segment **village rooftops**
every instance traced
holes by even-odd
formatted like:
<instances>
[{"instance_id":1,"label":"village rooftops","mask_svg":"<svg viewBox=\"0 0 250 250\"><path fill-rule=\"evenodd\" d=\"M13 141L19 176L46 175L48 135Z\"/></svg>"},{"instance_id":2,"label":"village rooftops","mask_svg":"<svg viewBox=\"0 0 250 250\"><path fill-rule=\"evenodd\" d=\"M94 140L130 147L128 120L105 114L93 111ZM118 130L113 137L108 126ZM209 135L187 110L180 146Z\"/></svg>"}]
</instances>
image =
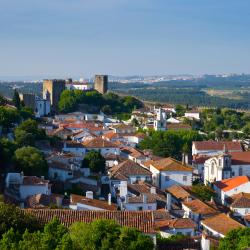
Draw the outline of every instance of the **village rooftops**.
<instances>
[{"instance_id":1,"label":"village rooftops","mask_svg":"<svg viewBox=\"0 0 250 250\"><path fill-rule=\"evenodd\" d=\"M201 221L201 224L205 227L214 231L224 236L230 231L234 229L237 229L245 226L236 221L231 218L225 214L223 213L221 213L216 215L205 219Z\"/></svg>"},{"instance_id":2,"label":"village rooftops","mask_svg":"<svg viewBox=\"0 0 250 250\"><path fill-rule=\"evenodd\" d=\"M192 197L191 192L190 194L189 189L184 186L182 186L174 185L170 187L165 190L177 199L180 200L184 200L189 197Z\"/></svg>"},{"instance_id":3,"label":"village rooftops","mask_svg":"<svg viewBox=\"0 0 250 250\"><path fill-rule=\"evenodd\" d=\"M150 176L152 175L150 171L146 169L145 169L136 163L130 160L127 160L111 168L111 177L116 179L126 179L130 176L136 176L141 175Z\"/></svg>"},{"instance_id":4,"label":"village rooftops","mask_svg":"<svg viewBox=\"0 0 250 250\"><path fill-rule=\"evenodd\" d=\"M112 202L110 206L107 201L104 201L96 199L86 198L88 197L72 194L70 196L70 200L71 204L82 204L106 210L108 210L112 211L117 210L117 208L116 204L113 203Z\"/></svg>"},{"instance_id":5,"label":"village rooftops","mask_svg":"<svg viewBox=\"0 0 250 250\"><path fill-rule=\"evenodd\" d=\"M95 138L84 143L82 144L87 148L116 148L119 147L115 144L109 141L105 140L100 137L96 137L98 138Z\"/></svg>"},{"instance_id":6,"label":"village rooftops","mask_svg":"<svg viewBox=\"0 0 250 250\"><path fill-rule=\"evenodd\" d=\"M23 209L22 212L26 214L30 214L36 217L39 221L43 223L47 223L55 217L57 217L62 224L68 227L75 222L79 222L90 223L98 219L109 219L115 221L122 226L125 226L137 229L144 233L155 233L154 225L154 219L152 211L89 211L91 210L86 211L62 209Z\"/></svg>"},{"instance_id":7,"label":"village rooftops","mask_svg":"<svg viewBox=\"0 0 250 250\"><path fill-rule=\"evenodd\" d=\"M161 229L165 228L172 229L180 229L191 228L195 228L197 227L196 223L191 220L192 219L186 218L175 218L177 219L160 220L155 222L155 225L156 229Z\"/></svg>"},{"instance_id":8,"label":"village rooftops","mask_svg":"<svg viewBox=\"0 0 250 250\"><path fill-rule=\"evenodd\" d=\"M193 199L195 200L184 201L182 204L190 209L193 213L198 214L205 215L210 215L218 213L219 212L205 203L198 199Z\"/></svg>"},{"instance_id":9,"label":"village rooftops","mask_svg":"<svg viewBox=\"0 0 250 250\"><path fill-rule=\"evenodd\" d=\"M185 165L184 166L181 162L170 157L166 158L165 158L155 161L152 162L151 165L152 166L158 170L161 171L187 171L192 172L193 170L194 169L189 166Z\"/></svg>"},{"instance_id":10,"label":"village rooftops","mask_svg":"<svg viewBox=\"0 0 250 250\"><path fill-rule=\"evenodd\" d=\"M22 185L39 185L37 186L42 185L49 184L49 180L45 180L45 179L34 176L25 176L23 177L23 181Z\"/></svg>"},{"instance_id":11,"label":"village rooftops","mask_svg":"<svg viewBox=\"0 0 250 250\"><path fill-rule=\"evenodd\" d=\"M229 203L232 208L245 208L250 207L250 193L246 193L242 192L241 193L235 194L230 197L226 198L228 204Z\"/></svg>"},{"instance_id":12,"label":"village rooftops","mask_svg":"<svg viewBox=\"0 0 250 250\"><path fill-rule=\"evenodd\" d=\"M233 189L237 187L250 181L250 177L246 176L237 176L235 177L218 181L214 183L219 189L225 192Z\"/></svg>"},{"instance_id":13,"label":"village rooftops","mask_svg":"<svg viewBox=\"0 0 250 250\"><path fill-rule=\"evenodd\" d=\"M240 143L241 142L225 141L217 141L209 140L207 141L194 141L193 144L197 150L224 150L225 145L227 149L227 150L232 151L242 151L242 147Z\"/></svg>"},{"instance_id":14,"label":"village rooftops","mask_svg":"<svg viewBox=\"0 0 250 250\"><path fill-rule=\"evenodd\" d=\"M232 166L233 165L250 165L250 151L247 151L243 152L234 152L230 153L231 157Z\"/></svg>"}]
</instances>

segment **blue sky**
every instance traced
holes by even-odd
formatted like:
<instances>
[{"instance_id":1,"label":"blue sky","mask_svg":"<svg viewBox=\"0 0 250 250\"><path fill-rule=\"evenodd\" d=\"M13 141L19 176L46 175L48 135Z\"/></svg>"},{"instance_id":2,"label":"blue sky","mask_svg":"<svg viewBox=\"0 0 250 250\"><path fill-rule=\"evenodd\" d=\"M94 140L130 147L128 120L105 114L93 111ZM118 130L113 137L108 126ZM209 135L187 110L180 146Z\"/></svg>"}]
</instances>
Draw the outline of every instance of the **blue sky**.
<instances>
[{"instance_id":1,"label":"blue sky","mask_svg":"<svg viewBox=\"0 0 250 250\"><path fill-rule=\"evenodd\" d=\"M188 73L192 74L215 73L250 73L250 0L244 0L0 0L0 76L42 76L66 77L91 76L96 73L105 73L115 75L130 75L177 74Z\"/></svg>"}]
</instances>

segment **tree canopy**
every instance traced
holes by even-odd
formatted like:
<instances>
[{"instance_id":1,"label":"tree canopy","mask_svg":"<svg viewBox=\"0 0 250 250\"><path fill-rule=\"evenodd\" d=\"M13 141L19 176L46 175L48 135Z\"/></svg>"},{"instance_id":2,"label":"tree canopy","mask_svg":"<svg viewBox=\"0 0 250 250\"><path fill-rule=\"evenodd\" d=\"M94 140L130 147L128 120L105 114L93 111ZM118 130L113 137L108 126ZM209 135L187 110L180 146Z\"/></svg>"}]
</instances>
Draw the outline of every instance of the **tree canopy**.
<instances>
[{"instance_id":1,"label":"tree canopy","mask_svg":"<svg viewBox=\"0 0 250 250\"><path fill-rule=\"evenodd\" d=\"M46 176L47 174L48 168L47 163L42 153L37 149L33 147L27 146L28 147L23 147L16 150L14 155L14 159L16 163L16 165L19 171L23 171L25 175Z\"/></svg>"},{"instance_id":2,"label":"tree canopy","mask_svg":"<svg viewBox=\"0 0 250 250\"><path fill-rule=\"evenodd\" d=\"M15 107L18 109L21 107L21 103L20 99L19 94L15 88L12 101Z\"/></svg>"},{"instance_id":3,"label":"tree canopy","mask_svg":"<svg viewBox=\"0 0 250 250\"><path fill-rule=\"evenodd\" d=\"M103 172L101 173L105 172L106 162L105 158L103 157L99 151L91 150L85 156L83 160L82 165L83 169L85 167L90 168L91 171L96 173Z\"/></svg>"}]
</instances>

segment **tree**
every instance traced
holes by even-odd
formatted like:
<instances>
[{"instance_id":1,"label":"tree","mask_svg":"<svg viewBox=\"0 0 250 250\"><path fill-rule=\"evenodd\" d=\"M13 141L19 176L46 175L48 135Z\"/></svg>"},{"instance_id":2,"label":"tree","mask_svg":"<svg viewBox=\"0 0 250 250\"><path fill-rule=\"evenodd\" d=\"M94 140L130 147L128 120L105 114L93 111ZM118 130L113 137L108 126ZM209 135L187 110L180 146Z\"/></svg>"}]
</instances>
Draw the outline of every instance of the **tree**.
<instances>
[{"instance_id":1,"label":"tree","mask_svg":"<svg viewBox=\"0 0 250 250\"><path fill-rule=\"evenodd\" d=\"M16 143L9 140L5 138L2 138L0 141L0 157L2 165L9 164L12 162L12 158L17 147Z\"/></svg>"},{"instance_id":2,"label":"tree","mask_svg":"<svg viewBox=\"0 0 250 250\"><path fill-rule=\"evenodd\" d=\"M12 101L13 101L14 106L18 109L20 109L21 105L21 103L20 99L19 94L15 88L14 92Z\"/></svg>"},{"instance_id":3,"label":"tree","mask_svg":"<svg viewBox=\"0 0 250 250\"><path fill-rule=\"evenodd\" d=\"M90 168L90 170L96 173L102 172L103 173L105 172L106 162L105 158L103 157L99 151L91 150L85 156L83 160L82 165L83 169L85 167Z\"/></svg>"},{"instance_id":4,"label":"tree","mask_svg":"<svg viewBox=\"0 0 250 250\"><path fill-rule=\"evenodd\" d=\"M8 129L12 127L14 123L16 123L20 121L20 116L17 110L16 109L2 106L0 106L0 126L1 124L4 128Z\"/></svg>"},{"instance_id":5,"label":"tree","mask_svg":"<svg viewBox=\"0 0 250 250\"><path fill-rule=\"evenodd\" d=\"M46 176L47 174L48 168L47 163L42 153L37 149L33 147L27 146L28 147L23 147L16 150L14 155L14 159L16 163L16 165L19 171L23 171L25 175Z\"/></svg>"},{"instance_id":6,"label":"tree","mask_svg":"<svg viewBox=\"0 0 250 250\"><path fill-rule=\"evenodd\" d=\"M215 197L215 192L208 186L206 186L202 184L196 184L198 185L193 185L191 189L192 192L199 198L204 201L210 201L212 197Z\"/></svg>"},{"instance_id":7,"label":"tree","mask_svg":"<svg viewBox=\"0 0 250 250\"><path fill-rule=\"evenodd\" d=\"M120 226L115 222L111 220L96 220L90 224L86 224L79 222L73 224L69 229L71 238L73 242L74 249L103 249L126 250L124 249L132 250L141 249L150 250L154 248L153 242L149 236L144 235L140 232L135 229Z\"/></svg>"},{"instance_id":8,"label":"tree","mask_svg":"<svg viewBox=\"0 0 250 250\"><path fill-rule=\"evenodd\" d=\"M41 225L37 220L37 219L30 215L22 213L21 210L13 205L8 205L4 203L0 203L0 238L6 232L12 228L13 228L14 231L18 231L22 233L28 228L30 232L41 229ZM0 249L2 249L1 246Z\"/></svg>"},{"instance_id":9,"label":"tree","mask_svg":"<svg viewBox=\"0 0 250 250\"><path fill-rule=\"evenodd\" d=\"M220 241L218 250L229 250L233 249L235 250L248 249L250 246L250 228L244 227L246 228L241 228L232 230L223 238Z\"/></svg>"},{"instance_id":10,"label":"tree","mask_svg":"<svg viewBox=\"0 0 250 250\"><path fill-rule=\"evenodd\" d=\"M0 93L0 106L3 106L7 104L7 102L6 98L4 98Z\"/></svg>"}]
</instances>

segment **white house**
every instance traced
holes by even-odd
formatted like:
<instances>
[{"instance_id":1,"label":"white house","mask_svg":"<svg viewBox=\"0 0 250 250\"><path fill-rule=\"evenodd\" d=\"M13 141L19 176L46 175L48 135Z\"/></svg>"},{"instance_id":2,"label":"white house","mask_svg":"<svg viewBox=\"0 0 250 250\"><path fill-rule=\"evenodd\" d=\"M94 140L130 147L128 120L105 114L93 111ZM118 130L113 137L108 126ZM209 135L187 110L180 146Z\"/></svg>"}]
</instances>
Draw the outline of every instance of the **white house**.
<instances>
[{"instance_id":1,"label":"white house","mask_svg":"<svg viewBox=\"0 0 250 250\"><path fill-rule=\"evenodd\" d=\"M64 143L63 148L63 152L72 153L76 155L78 155L84 157L85 153L86 155L86 150L85 146L81 143L80 143L73 141L67 141L65 142Z\"/></svg>"},{"instance_id":2,"label":"white house","mask_svg":"<svg viewBox=\"0 0 250 250\"><path fill-rule=\"evenodd\" d=\"M86 197L78 195L72 194L70 196L70 203L69 208L75 210L87 210L96 211L94 210L103 211L108 210L112 211L117 210L117 205L111 203L111 194L109 194L108 201L95 199L93 197L93 192L91 191L87 191L86 193Z\"/></svg>"},{"instance_id":3,"label":"white house","mask_svg":"<svg viewBox=\"0 0 250 250\"><path fill-rule=\"evenodd\" d=\"M200 120L200 112L196 110L193 110L185 112L185 116L184 114L185 117L191 119L189 118L193 119Z\"/></svg>"},{"instance_id":4,"label":"white house","mask_svg":"<svg viewBox=\"0 0 250 250\"><path fill-rule=\"evenodd\" d=\"M225 149L226 148L229 153L234 152L243 152L242 147L240 142L228 141L217 141L209 140L207 141L193 141L192 146L192 155L211 155L211 156L220 154L224 153Z\"/></svg>"},{"instance_id":5,"label":"white house","mask_svg":"<svg viewBox=\"0 0 250 250\"><path fill-rule=\"evenodd\" d=\"M219 199L220 199L222 204L226 204L226 200L227 198L233 196L231 195L237 194L243 192L250 193L250 177L246 176L238 176L229 179L225 179L220 181L215 182L213 187L217 194Z\"/></svg>"},{"instance_id":6,"label":"white house","mask_svg":"<svg viewBox=\"0 0 250 250\"><path fill-rule=\"evenodd\" d=\"M35 96L35 116L39 118L40 117L42 117L47 115L51 112L51 108L50 99L42 98L38 97L40 96Z\"/></svg>"},{"instance_id":7,"label":"white house","mask_svg":"<svg viewBox=\"0 0 250 250\"><path fill-rule=\"evenodd\" d=\"M217 156L212 157L205 161L204 168L204 182L207 183L221 180L230 178L234 176L241 176L245 175L250 176L250 153L249 151L245 152L236 152L228 153L226 150L224 153Z\"/></svg>"},{"instance_id":8,"label":"white house","mask_svg":"<svg viewBox=\"0 0 250 250\"><path fill-rule=\"evenodd\" d=\"M166 113L160 108L156 109L156 107L154 110L156 114L156 118L154 120L154 125L153 123L154 129L154 130L159 131L159 130L161 131L165 131L167 128Z\"/></svg>"},{"instance_id":9,"label":"white house","mask_svg":"<svg viewBox=\"0 0 250 250\"><path fill-rule=\"evenodd\" d=\"M167 119L167 123L177 124L181 123L181 121L173 117L171 117Z\"/></svg>"},{"instance_id":10,"label":"white house","mask_svg":"<svg viewBox=\"0 0 250 250\"><path fill-rule=\"evenodd\" d=\"M190 167L182 164L182 163L170 157L168 158L164 158L159 160L153 161L150 164L149 169L152 174L153 184L163 190L173 185L191 185L192 183L192 174L193 168Z\"/></svg>"},{"instance_id":11,"label":"white house","mask_svg":"<svg viewBox=\"0 0 250 250\"><path fill-rule=\"evenodd\" d=\"M243 228L244 226L238 222L226 215L226 214L221 213L214 216L207 218L200 222L203 228L203 231L201 245L202 250L210 250L213 245L211 239L217 239L217 243L220 238L224 238L228 232L234 229Z\"/></svg>"},{"instance_id":12,"label":"white house","mask_svg":"<svg viewBox=\"0 0 250 250\"><path fill-rule=\"evenodd\" d=\"M24 200L29 196L35 195L38 194L43 194L50 195L51 193L51 186L49 183L49 181L44 179L43 177L41 178L34 176L25 176L24 177L22 173L8 173L5 181L6 193L8 195L12 196L17 199Z\"/></svg>"},{"instance_id":13,"label":"white house","mask_svg":"<svg viewBox=\"0 0 250 250\"><path fill-rule=\"evenodd\" d=\"M90 90L94 87L91 86L93 85L86 82L69 82L71 83L66 83L66 89L71 90L80 90L85 91Z\"/></svg>"},{"instance_id":14,"label":"white house","mask_svg":"<svg viewBox=\"0 0 250 250\"><path fill-rule=\"evenodd\" d=\"M239 217L243 218L245 216L250 213L250 193L241 192L241 193L236 194L227 199L227 204L229 204L230 209L235 217Z\"/></svg>"}]
</instances>

